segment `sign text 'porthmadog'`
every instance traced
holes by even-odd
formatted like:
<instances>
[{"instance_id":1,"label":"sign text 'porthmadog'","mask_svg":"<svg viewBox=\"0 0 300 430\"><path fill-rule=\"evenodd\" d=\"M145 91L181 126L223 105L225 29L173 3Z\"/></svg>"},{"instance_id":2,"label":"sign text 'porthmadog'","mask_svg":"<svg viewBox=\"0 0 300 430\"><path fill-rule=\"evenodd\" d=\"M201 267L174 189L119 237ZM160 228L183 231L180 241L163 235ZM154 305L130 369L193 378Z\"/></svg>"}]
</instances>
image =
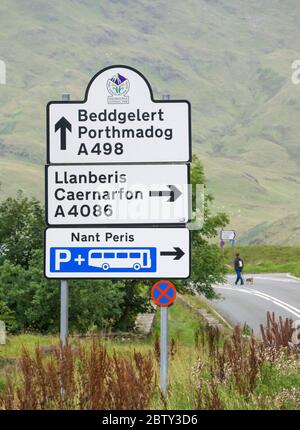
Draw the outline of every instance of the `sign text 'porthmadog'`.
<instances>
[{"instance_id":1,"label":"sign text 'porthmadog'","mask_svg":"<svg viewBox=\"0 0 300 430\"><path fill-rule=\"evenodd\" d=\"M47 143L48 147L47 162L58 164L114 163L167 162L189 162L191 157L191 146L190 105L188 101L182 100L174 100L154 101L150 84L138 71L126 66L113 66L101 71L92 79L87 88L85 101L57 101L49 103L47 109Z\"/></svg>"}]
</instances>

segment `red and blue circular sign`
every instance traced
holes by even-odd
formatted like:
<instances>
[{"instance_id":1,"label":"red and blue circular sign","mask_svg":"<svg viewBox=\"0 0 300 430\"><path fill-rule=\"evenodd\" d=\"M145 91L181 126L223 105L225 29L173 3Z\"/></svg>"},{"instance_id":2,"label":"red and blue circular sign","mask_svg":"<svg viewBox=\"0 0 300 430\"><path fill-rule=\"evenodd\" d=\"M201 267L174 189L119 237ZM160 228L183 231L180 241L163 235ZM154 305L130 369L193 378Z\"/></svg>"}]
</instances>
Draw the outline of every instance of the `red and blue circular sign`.
<instances>
[{"instance_id":1,"label":"red and blue circular sign","mask_svg":"<svg viewBox=\"0 0 300 430\"><path fill-rule=\"evenodd\" d=\"M176 290L175 286L171 282L164 280L160 280L154 284L151 290L151 296L153 301L159 306L169 306L175 301L176 297Z\"/></svg>"}]
</instances>

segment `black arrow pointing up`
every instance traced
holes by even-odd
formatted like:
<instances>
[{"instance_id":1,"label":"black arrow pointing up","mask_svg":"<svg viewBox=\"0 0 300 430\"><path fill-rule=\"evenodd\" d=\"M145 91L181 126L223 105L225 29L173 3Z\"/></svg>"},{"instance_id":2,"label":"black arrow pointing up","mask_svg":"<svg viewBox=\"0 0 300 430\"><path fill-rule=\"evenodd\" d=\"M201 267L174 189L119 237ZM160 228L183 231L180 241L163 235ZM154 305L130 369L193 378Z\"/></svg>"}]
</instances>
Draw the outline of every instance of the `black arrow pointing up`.
<instances>
[{"instance_id":1,"label":"black arrow pointing up","mask_svg":"<svg viewBox=\"0 0 300 430\"><path fill-rule=\"evenodd\" d=\"M55 125L55 131L56 133L59 129L61 131L60 136L60 149L62 150L66 150L66 132L67 128L71 133L72 129L72 124L64 117L62 117Z\"/></svg>"},{"instance_id":2,"label":"black arrow pointing up","mask_svg":"<svg viewBox=\"0 0 300 430\"><path fill-rule=\"evenodd\" d=\"M163 191L150 191L149 194L150 197L163 197L165 196L169 197L168 202L175 202L182 194L182 192L174 185L168 185L169 190Z\"/></svg>"},{"instance_id":3,"label":"black arrow pointing up","mask_svg":"<svg viewBox=\"0 0 300 430\"><path fill-rule=\"evenodd\" d=\"M161 251L160 254L162 256L174 256L174 260L179 260L186 254L178 247L173 247L174 251Z\"/></svg>"}]
</instances>

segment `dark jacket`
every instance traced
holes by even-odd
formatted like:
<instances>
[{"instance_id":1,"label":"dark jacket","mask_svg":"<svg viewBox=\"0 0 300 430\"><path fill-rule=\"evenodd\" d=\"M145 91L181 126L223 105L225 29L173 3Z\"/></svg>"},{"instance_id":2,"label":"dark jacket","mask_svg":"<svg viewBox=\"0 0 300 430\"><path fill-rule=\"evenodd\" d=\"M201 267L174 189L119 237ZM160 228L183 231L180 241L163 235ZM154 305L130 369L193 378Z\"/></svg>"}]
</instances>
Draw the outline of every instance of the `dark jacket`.
<instances>
[{"instance_id":1,"label":"dark jacket","mask_svg":"<svg viewBox=\"0 0 300 430\"><path fill-rule=\"evenodd\" d=\"M244 266L244 262L243 262L242 258L238 257L236 257L234 261L234 268L235 270L240 269L238 270L242 271ZM242 266L240 266L240 262L242 262Z\"/></svg>"}]
</instances>

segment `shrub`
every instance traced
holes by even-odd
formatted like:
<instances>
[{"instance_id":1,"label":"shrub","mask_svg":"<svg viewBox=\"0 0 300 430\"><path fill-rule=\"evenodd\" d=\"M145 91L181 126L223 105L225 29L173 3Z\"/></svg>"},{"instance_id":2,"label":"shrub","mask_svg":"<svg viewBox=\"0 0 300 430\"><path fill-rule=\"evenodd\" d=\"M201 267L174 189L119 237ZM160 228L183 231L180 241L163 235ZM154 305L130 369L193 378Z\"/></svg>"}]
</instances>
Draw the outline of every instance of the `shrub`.
<instances>
[{"instance_id":1,"label":"shrub","mask_svg":"<svg viewBox=\"0 0 300 430\"><path fill-rule=\"evenodd\" d=\"M111 356L102 343L95 341L87 348L80 344L76 347L68 345L65 349L60 346L55 347L52 355L48 357L38 346L33 357L24 349L18 364L19 376L12 381L10 377L6 383L6 389L0 396L0 409L19 409L23 410L52 409L134 409L132 410L149 408L154 387L154 375L153 360L151 355L143 355L137 352L125 356L114 352Z\"/></svg>"},{"instance_id":2,"label":"shrub","mask_svg":"<svg viewBox=\"0 0 300 430\"><path fill-rule=\"evenodd\" d=\"M284 347L290 348L292 336L295 329L293 327L293 321L287 318L284 320L281 316L276 320L275 314L268 312L267 315L267 325L264 327L261 323L260 327L263 343L266 348L271 348L277 351Z\"/></svg>"}]
</instances>

